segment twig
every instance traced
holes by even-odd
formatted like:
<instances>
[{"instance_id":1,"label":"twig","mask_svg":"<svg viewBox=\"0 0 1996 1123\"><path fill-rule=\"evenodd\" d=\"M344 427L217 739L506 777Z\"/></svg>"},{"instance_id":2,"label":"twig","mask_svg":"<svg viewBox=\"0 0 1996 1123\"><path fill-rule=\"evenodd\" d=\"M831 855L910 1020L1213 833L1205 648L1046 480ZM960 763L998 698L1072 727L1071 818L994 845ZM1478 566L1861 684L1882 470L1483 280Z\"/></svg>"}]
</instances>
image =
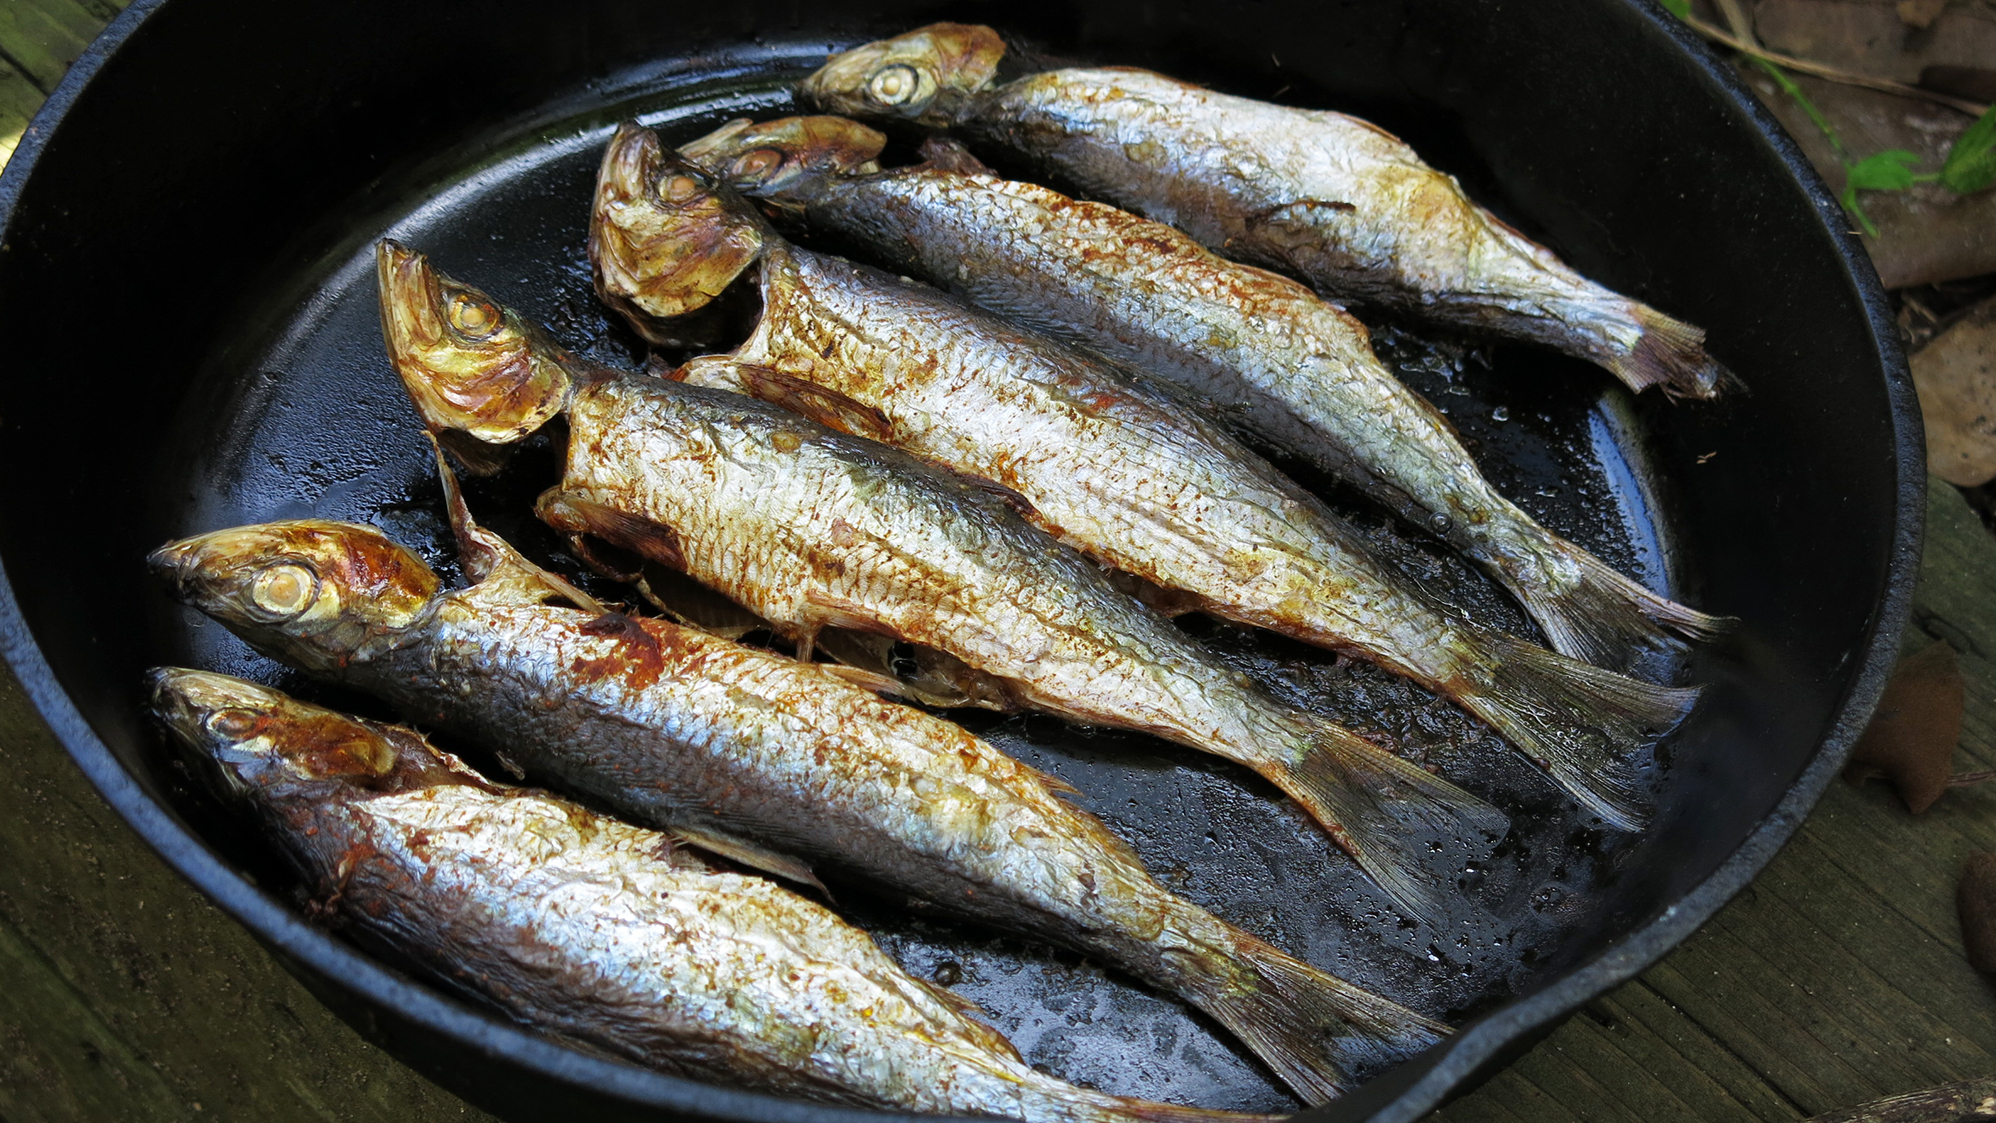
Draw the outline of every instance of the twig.
<instances>
[{"instance_id":1,"label":"twig","mask_svg":"<svg viewBox=\"0 0 1996 1123\"><path fill-rule=\"evenodd\" d=\"M1956 773L1948 781L1948 787L1963 787L1976 785L1996 778L1996 769Z\"/></svg>"},{"instance_id":2,"label":"twig","mask_svg":"<svg viewBox=\"0 0 1996 1123\"><path fill-rule=\"evenodd\" d=\"M1700 35L1752 57L1824 79L1943 104L1978 118L1990 109L1987 105L1888 79L1878 78L1771 51L1746 41L1725 30L1688 15L1683 21Z\"/></svg>"},{"instance_id":3,"label":"twig","mask_svg":"<svg viewBox=\"0 0 1996 1123\"><path fill-rule=\"evenodd\" d=\"M1803 1123L1966 1123L1983 1120L1996 1120L1996 1077L1985 1077L1886 1098L1861 1105L1812 1117Z\"/></svg>"}]
</instances>

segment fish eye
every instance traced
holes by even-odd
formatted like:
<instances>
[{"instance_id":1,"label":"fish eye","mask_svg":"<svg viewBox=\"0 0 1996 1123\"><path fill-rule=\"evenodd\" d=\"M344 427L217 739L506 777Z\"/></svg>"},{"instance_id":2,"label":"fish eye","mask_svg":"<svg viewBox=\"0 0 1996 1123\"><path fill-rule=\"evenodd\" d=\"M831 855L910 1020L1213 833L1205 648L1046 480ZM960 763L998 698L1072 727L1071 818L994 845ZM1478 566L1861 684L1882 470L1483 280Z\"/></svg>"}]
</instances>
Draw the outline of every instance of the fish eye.
<instances>
[{"instance_id":1,"label":"fish eye","mask_svg":"<svg viewBox=\"0 0 1996 1123\"><path fill-rule=\"evenodd\" d=\"M252 711L241 709L222 709L207 718L206 726L212 733L231 741L239 741L253 734L259 726L259 716Z\"/></svg>"},{"instance_id":2,"label":"fish eye","mask_svg":"<svg viewBox=\"0 0 1996 1123\"><path fill-rule=\"evenodd\" d=\"M886 105L900 105L912 100L921 85L919 73L911 66L904 64L895 64L879 70L868 80L867 89L871 97Z\"/></svg>"},{"instance_id":3,"label":"fish eye","mask_svg":"<svg viewBox=\"0 0 1996 1123\"><path fill-rule=\"evenodd\" d=\"M254 606L273 620L280 621L292 619L303 613L318 598L319 578L314 570L300 562L286 561L267 566L257 573L251 584L250 595Z\"/></svg>"},{"instance_id":4,"label":"fish eye","mask_svg":"<svg viewBox=\"0 0 1996 1123\"><path fill-rule=\"evenodd\" d=\"M701 184L691 176L680 174L666 176L660 180L657 189L658 196L667 204L680 205L694 198L701 190Z\"/></svg>"},{"instance_id":5,"label":"fish eye","mask_svg":"<svg viewBox=\"0 0 1996 1123\"><path fill-rule=\"evenodd\" d=\"M784 160L784 154L775 148L763 148L751 151L740 156L730 166L730 178L745 183L759 183L780 168Z\"/></svg>"},{"instance_id":6,"label":"fish eye","mask_svg":"<svg viewBox=\"0 0 1996 1123\"><path fill-rule=\"evenodd\" d=\"M503 322L502 315L497 307L468 293L458 292L452 294L447 306L447 316L452 327L469 340L476 341L487 339L497 333Z\"/></svg>"}]
</instances>

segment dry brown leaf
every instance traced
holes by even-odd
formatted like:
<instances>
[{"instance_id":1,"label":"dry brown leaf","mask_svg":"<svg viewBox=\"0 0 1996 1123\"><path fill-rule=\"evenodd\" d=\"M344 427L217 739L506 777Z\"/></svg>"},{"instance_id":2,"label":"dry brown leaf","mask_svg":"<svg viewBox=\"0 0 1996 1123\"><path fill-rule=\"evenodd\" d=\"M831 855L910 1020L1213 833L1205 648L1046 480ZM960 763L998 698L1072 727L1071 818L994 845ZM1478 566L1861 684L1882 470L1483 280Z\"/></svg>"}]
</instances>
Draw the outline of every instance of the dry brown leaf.
<instances>
[{"instance_id":1,"label":"dry brown leaf","mask_svg":"<svg viewBox=\"0 0 1996 1123\"><path fill-rule=\"evenodd\" d=\"M1985 66L1996 53L1996 10L1984 4L1930 4L1934 12L1931 22L1918 30L1909 29L1901 13L1908 7L1928 7L1928 0L1908 0L1903 5L1892 0L1760 0L1752 6L1753 23L1759 39L1768 49L1876 77L1916 83L1923 68L1932 65Z\"/></svg>"},{"instance_id":2,"label":"dry brown leaf","mask_svg":"<svg viewBox=\"0 0 1996 1123\"><path fill-rule=\"evenodd\" d=\"M1929 471L1962 488L1978 486L1996 477L1996 300L1983 302L1911 356L1910 365L1925 424Z\"/></svg>"},{"instance_id":3,"label":"dry brown leaf","mask_svg":"<svg viewBox=\"0 0 1996 1123\"><path fill-rule=\"evenodd\" d=\"M1923 30L1931 26L1946 8L1947 0L1897 0L1896 11L1900 20L1905 24L1916 29Z\"/></svg>"},{"instance_id":4,"label":"dry brown leaf","mask_svg":"<svg viewBox=\"0 0 1996 1123\"><path fill-rule=\"evenodd\" d=\"M1996 975L1996 853L1977 852L1969 855L1964 866L1955 896L1967 960L1977 971Z\"/></svg>"},{"instance_id":5,"label":"dry brown leaf","mask_svg":"<svg viewBox=\"0 0 1996 1123\"><path fill-rule=\"evenodd\" d=\"M1942 640L1901 661L1886 688L1872 720L1854 748L1844 775L1855 783L1880 775L1889 780L1911 813L1921 814L1947 789L1952 773L1952 761L1961 731L1965 689L1954 650Z\"/></svg>"}]
</instances>

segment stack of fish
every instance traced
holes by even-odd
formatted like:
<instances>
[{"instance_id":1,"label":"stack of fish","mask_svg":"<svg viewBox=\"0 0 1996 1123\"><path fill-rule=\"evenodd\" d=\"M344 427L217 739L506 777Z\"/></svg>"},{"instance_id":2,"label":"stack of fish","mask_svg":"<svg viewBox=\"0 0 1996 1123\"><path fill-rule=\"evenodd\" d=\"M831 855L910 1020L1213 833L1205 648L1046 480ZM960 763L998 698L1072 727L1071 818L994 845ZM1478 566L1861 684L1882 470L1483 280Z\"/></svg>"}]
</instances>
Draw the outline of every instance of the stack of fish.
<instances>
[{"instance_id":1,"label":"stack of fish","mask_svg":"<svg viewBox=\"0 0 1996 1123\"><path fill-rule=\"evenodd\" d=\"M393 241L377 247L387 355L431 435L468 587L449 592L422 559L371 526L305 520L220 530L161 547L150 561L170 590L275 659L490 750L534 780L628 819L487 780L406 729L330 714L252 684L194 671L155 671L155 710L221 790L254 808L326 908L539 1030L669 1072L839 1103L1038 1120L1213 1119L1227 1114L1108 1096L1038 1073L955 996L909 976L823 903L819 872L904 892L965 919L1062 943L1206 1012L1311 1104L1438 1040L1447 1027L1293 957L1166 890L1067 786L907 701L1019 709L1152 734L1249 766L1295 800L1415 924L1433 916L1453 887L1423 860L1440 843L1489 846L1505 833L1504 812L1337 724L1295 708L1191 639L1169 616L1196 610L1373 662L1449 699L1489 726L1610 828L1642 828L1649 752L1691 710L1697 692L1624 676L1648 653L1716 635L1726 623L1660 597L1535 522L1485 480L1445 420L1374 357L1365 327L1331 299L1547 344L1601 363L1633 387L1708 397L1729 380L1691 327L1591 284L1481 209L1394 138L1356 119L1230 98L1139 70L1056 70L996 83L1005 44L990 28L943 24L837 55L798 90L815 107L932 132L916 165L881 169L886 136L843 116L733 123L674 152L638 126L619 128L601 162L588 245L600 295L648 342L671 350L732 289L760 297L758 320L731 353L691 356L661 379L579 358L497 301ZM1357 530L1262 458L1269 452L1322 468L1465 554L1515 594L1551 647L1475 623L1369 550ZM510 447L561 417L562 475L534 508L584 562L666 614L637 616L541 568L472 518L444 448L472 473L503 471ZM793 658L696 626L640 563L678 569L796 646ZM1109 202L1087 202L989 172L974 149ZM793 245L778 230L854 246L900 277Z\"/></svg>"}]
</instances>

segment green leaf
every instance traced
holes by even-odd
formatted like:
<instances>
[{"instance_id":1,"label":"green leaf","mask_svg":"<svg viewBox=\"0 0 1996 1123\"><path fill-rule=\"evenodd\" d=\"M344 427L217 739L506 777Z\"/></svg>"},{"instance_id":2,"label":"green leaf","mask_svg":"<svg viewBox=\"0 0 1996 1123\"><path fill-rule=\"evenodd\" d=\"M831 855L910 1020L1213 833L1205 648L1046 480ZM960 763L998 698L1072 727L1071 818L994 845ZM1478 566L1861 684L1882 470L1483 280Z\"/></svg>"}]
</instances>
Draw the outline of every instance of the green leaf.
<instances>
[{"instance_id":1,"label":"green leaf","mask_svg":"<svg viewBox=\"0 0 1996 1123\"><path fill-rule=\"evenodd\" d=\"M1914 181L1914 174L1910 166L1919 160L1915 153L1904 150L1890 150L1877 153L1849 166L1847 170L1848 188L1860 190L1900 190L1911 186Z\"/></svg>"},{"instance_id":2,"label":"green leaf","mask_svg":"<svg viewBox=\"0 0 1996 1123\"><path fill-rule=\"evenodd\" d=\"M1691 0L1660 0L1663 6L1675 16L1681 19L1688 19L1691 11Z\"/></svg>"},{"instance_id":3,"label":"green leaf","mask_svg":"<svg viewBox=\"0 0 1996 1123\"><path fill-rule=\"evenodd\" d=\"M1940 173L1940 182L1957 193L1966 194L1986 189L1996 182L1996 106L1992 106L1952 145Z\"/></svg>"}]
</instances>

